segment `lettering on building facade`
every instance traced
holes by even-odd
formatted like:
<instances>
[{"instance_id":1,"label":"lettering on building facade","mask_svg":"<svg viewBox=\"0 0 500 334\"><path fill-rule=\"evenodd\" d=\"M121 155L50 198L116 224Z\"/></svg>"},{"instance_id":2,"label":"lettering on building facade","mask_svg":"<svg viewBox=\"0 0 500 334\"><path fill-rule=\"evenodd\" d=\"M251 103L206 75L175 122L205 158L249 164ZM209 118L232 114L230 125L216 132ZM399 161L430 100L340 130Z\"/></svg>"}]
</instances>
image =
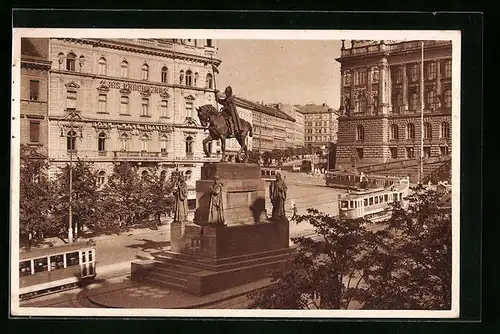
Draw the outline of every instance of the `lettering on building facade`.
<instances>
[{"instance_id":1,"label":"lettering on building facade","mask_svg":"<svg viewBox=\"0 0 500 334\"><path fill-rule=\"evenodd\" d=\"M162 87L150 85L134 83L125 82L113 80L101 80L100 83L101 86L109 87L111 89L116 89L132 91L138 91L141 93L168 95L168 87Z\"/></svg>"},{"instance_id":2,"label":"lettering on building facade","mask_svg":"<svg viewBox=\"0 0 500 334\"><path fill-rule=\"evenodd\" d=\"M123 130L133 130L148 131L171 132L173 131L173 126L168 125L148 124L121 123L110 122L100 121L92 122L92 126L95 128L104 129L108 129L115 128Z\"/></svg>"}]
</instances>

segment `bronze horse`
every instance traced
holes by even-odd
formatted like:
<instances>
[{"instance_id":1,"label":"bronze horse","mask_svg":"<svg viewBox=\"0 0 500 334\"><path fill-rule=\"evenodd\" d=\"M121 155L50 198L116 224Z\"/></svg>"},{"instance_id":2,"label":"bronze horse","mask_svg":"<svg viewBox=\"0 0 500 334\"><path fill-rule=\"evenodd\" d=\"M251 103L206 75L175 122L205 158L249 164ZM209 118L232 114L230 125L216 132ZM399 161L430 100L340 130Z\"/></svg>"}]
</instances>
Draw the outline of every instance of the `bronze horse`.
<instances>
[{"instance_id":1,"label":"bronze horse","mask_svg":"<svg viewBox=\"0 0 500 334\"><path fill-rule=\"evenodd\" d=\"M225 139L229 138L233 138L229 127L226 122L226 120L222 113L218 112L216 108L213 105L207 104L196 109L202 126L206 127L208 125L209 136L203 140L203 149L206 156L210 158L210 153L208 150L208 143L214 140L221 140L222 157L221 162L226 162L225 147ZM252 125L244 119L241 119L241 132L234 137L238 142L241 148L238 152L238 156L241 160L241 153L244 152L244 162L248 162L248 149L246 143L246 139L247 135L252 138L253 134Z\"/></svg>"}]
</instances>

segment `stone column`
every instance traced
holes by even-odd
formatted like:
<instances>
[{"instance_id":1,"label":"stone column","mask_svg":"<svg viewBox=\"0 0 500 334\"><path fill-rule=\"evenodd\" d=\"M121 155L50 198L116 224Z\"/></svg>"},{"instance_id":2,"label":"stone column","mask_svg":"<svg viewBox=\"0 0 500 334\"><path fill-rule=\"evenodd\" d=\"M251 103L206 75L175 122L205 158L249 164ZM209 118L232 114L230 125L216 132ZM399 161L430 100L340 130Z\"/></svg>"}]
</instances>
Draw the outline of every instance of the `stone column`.
<instances>
[{"instance_id":1,"label":"stone column","mask_svg":"<svg viewBox=\"0 0 500 334\"><path fill-rule=\"evenodd\" d=\"M403 109L405 113L408 109L408 82L406 70L406 65L403 65L402 67L401 65L402 85L402 93Z\"/></svg>"},{"instance_id":2,"label":"stone column","mask_svg":"<svg viewBox=\"0 0 500 334\"><path fill-rule=\"evenodd\" d=\"M355 94L354 84L355 78L354 80L355 74L355 70L353 69L351 70L350 71L351 75L350 82L350 112L349 116L352 116L354 113L354 109L355 105L354 100L354 92Z\"/></svg>"},{"instance_id":3,"label":"stone column","mask_svg":"<svg viewBox=\"0 0 500 334\"><path fill-rule=\"evenodd\" d=\"M372 87L373 73L373 69L372 67L368 67L367 72L368 70L367 81L367 88L366 92L367 92L366 96L367 106L367 114L371 115L376 113L376 111L372 109L372 100L373 102L372 95Z\"/></svg>"},{"instance_id":4,"label":"stone column","mask_svg":"<svg viewBox=\"0 0 500 334\"><path fill-rule=\"evenodd\" d=\"M389 83L388 76L388 63L386 58L383 58L379 65L379 113L383 115L387 114L389 102L388 104L388 87Z\"/></svg>"}]
</instances>

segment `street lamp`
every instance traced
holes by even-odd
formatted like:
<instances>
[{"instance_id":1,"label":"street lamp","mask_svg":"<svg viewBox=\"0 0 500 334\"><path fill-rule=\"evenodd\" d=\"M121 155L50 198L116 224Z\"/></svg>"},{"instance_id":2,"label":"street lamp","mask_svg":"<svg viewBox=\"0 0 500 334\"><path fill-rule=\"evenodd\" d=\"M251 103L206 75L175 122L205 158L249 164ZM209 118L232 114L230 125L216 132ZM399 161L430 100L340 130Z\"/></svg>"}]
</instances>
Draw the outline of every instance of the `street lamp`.
<instances>
[{"instance_id":1,"label":"street lamp","mask_svg":"<svg viewBox=\"0 0 500 334\"><path fill-rule=\"evenodd\" d=\"M69 163L69 192L68 225L68 243L73 243L73 229L72 196L72 176L73 152L76 147L76 138L77 136L74 130L75 128L75 120L79 121L82 119L78 111L74 109L66 109L66 115L58 120L58 125L60 129L60 137L67 137L67 149L69 150L70 165ZM80 131L80 138L82 138L82 131L83 126L76 126ZM65 131L69 129L69 133ZM68 144L69 139L69 146Z\"/></svg>"}]
</instances>

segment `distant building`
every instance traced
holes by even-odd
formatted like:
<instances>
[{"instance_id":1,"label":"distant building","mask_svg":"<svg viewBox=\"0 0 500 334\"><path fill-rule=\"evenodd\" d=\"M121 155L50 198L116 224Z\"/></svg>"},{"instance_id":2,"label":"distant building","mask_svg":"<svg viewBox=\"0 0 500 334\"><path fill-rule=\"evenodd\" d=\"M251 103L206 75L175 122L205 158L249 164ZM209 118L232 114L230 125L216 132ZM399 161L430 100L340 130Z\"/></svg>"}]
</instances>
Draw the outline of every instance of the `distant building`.
<instances>
[{"instance_id":1,"label":"distant building","mask_svg":"<svg viewBox=\"0 0 500 334\"><path fill-rule=\"evenodd\" d=\"M49 55L49 48L48 39L38 38L21 38L21 70L20 111L20 142L34 148L40 153L47 156L48 152L48 120L47 116L48 108L48 79L50 66Z\"/></svg>"},{"instance_id":2,"label":"distant building","mask_svg":"<svg viewBox=\"0 0 500 334\"><path fill-rule=\"evenodd\" d=\"M304 146L304 115L300 112L298 107L294 105L278 103L276 107L291 117L295 119L295 122L291 124L294 127L287 128L287 137L288 147L292 147L297 148Z\"/></svg>"},{"instance_id":3,"label":"distant building","mask_svg":"<svg viewBox=\"0 0 500 334\"><path fill-rule=\"evenodd\" d=\"M275 107L257 103L240 97L236 97L236 104L239 113L240 109L252 111L253 133L253 151L271 151L274 149L283 149L294 144L287 140L287 129L293 129L294 127L295 119Z\"/></svg>"},{"instance_id":4,"label":"distant building","mask_svg":"<svg viewBox=\"0 0 500 334\"><path fill-rule=\"evenodd\" d=\"M338 112L325 104L320 105L308 104L303 106L299 106L299 110L304 116L304 126L305 146L314 149L318 149L323 146L327 146L337 141L337 130L338 126L337 124Z\"/></svg>"},{"instance_id":5,"label":"distant building","mask_svg":"<svg viewBox=\"0 0 500 334\"><path fill-rule=\"evenodd\" d=\"M398 160L417 159L420 155L420 143L422 134L424 138L424 157L445 156L451 153L452 61L452 41L424 41L424 127L421 129L420 96L421 41L352 41L349 49L342 42L341 57L336 60L341 64L341 114L339 118L337 157L337 167L348 166L354 161L360 166Z\"/></svg>"}]
</instances>

